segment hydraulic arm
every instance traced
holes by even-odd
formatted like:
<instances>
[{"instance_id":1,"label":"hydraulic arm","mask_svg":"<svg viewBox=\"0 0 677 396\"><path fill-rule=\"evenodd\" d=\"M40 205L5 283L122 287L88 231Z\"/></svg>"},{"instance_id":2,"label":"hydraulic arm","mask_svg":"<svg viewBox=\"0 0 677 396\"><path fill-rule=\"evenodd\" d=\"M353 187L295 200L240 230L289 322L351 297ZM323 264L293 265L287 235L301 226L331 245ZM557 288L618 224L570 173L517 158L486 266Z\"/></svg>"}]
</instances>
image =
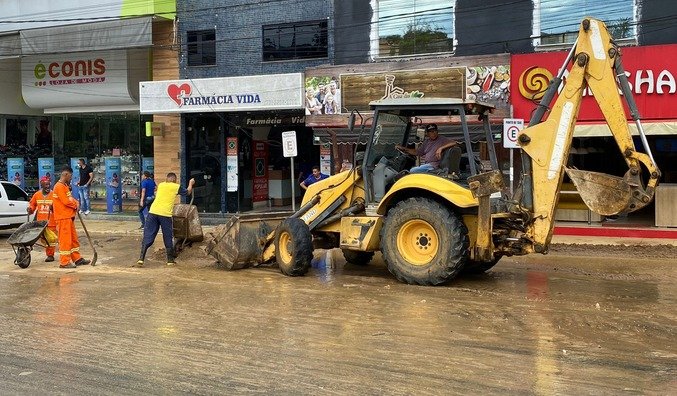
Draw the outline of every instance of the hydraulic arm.
<instances>
[{"instance_id":1,"label":"hydraulic arm","mask_svg":"<svg viewBox=\"0 0 677 396\"><path fill-rule=\"evenodd\" d=\"M652 200L660 175L652 155L642 128L638 111L622 65L620 51L614 44L603 22L590 18L582 20L577 41L558 75L551 83L528 127L520 135L518 141L523 151L524 170L520 203L524 212L533 214L525 235L532 242L534 251L545 252L552 236L555 210L565 170L576 186L583 200L591 210L604 215L632 212L646 206ZM589 87L629 168L623 178L594 172L565 168L572 142L574 130L584 90ZM625 100L635 121L644 146L644 153L636 151L621 98ZM563 72L569 62L573 63L565 84L545 121L540 122L561 83ZM648 170L649 178L647 185L641 184L641 163Z\"/></svg>"}]
</instances>

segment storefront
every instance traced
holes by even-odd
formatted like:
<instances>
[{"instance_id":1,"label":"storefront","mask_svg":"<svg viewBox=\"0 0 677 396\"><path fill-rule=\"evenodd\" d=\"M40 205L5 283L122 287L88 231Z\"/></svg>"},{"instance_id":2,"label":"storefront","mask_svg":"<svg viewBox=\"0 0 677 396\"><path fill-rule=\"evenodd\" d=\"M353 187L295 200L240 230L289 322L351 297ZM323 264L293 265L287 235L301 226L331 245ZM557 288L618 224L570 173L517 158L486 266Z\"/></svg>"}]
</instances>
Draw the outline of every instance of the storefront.
<instances>
[{"instance_id":1,"label":"storefront","mask_svg":"<svg viewBox=\"0 0 677 396\"><path fill-rule=\"evenodd\" d=\"M284 131L296 130L299 155L296 159L296 172L309 172L319 154L319 148L313 145L312 131L306 128L303 103L303 75L299 73L288 74L145 82L141 83L140 92L141 114L181 114L181 143L179 149L182 179L196 178L195 202L201 211L210 213L241 212L263 207L291 205L293 183L295 196L301 195L297 182L299 174L291 175L290 160L282 156L281 135Z\"/></svg>"},{"instance_id":2,"label":"storefront","mask_svg":"<svg viewBox=\"0 0 677 396\"><path fill-rule=\"evenodd\" d=\"M677 44L622 48L623 62L637 104L652 153L662 174L659 189L674 188L677 178L677 80ZM592 93L588 90L584 95L568 166L622 176L627 170L627 166L612 137ZM514 77L511 88L514 116L528 121L537 101L547 87L547 83L559 69L566 56L566 52L551 52L511 56L511 68ZM660 219L677 210L673 202L670 206L662 202L658 205L666 213L657 213L654 204L642 210L628 215L627 222L647 225L662 224ZM635 126L631 122L631 130L634 136L635 145L639 151L644 151ZM660 191L656 195L656 203L662 199Z\"/></svg>"},{"instance_id":3,"label":"storefront","mask_svg":"<svg viewBox=\"0 0 677 396\"><path fill-rule=\"evenodd\" d=\"M145 169L152 170L153 140L145 134L145 122L152 119L139 113L138 88L140 81L148 79L152 72L153 29L171 23L170 19L143 17L55 26L54 22L0 37L0 45L13 40L12 46L3 46L0 55L0 67L8 72L0 76L0 85L4 93L0 103L0 173L3 179L8 175L7 160L15 157L23 162L23 186L30 194L37 189L39 176L49 175L54 183L58 170L65 165L74 166L78 158L83 158L93 166L94 177L90 194L93 210L118 212L124 209L135 209L138 198L139 175ZM116 169L115 174L105 174L112 166ZM116 165L106 166L108 158ZM7 48L13 49L13 54L6 53ZM114 197L115 205L111 206L109 201Z\"/></svg>"},{"instance_id":4,"label":"storefront","mask_svg":"<svg viewBox=\"0 0 677 396\"><path fill-rule=\"evenodd\" d=\"M360 131L349 132L347 128L349 115L352 110L358 110L369 123L369 102L386 98L409 97L453 97L490 103L497 107L491 117L493 131L499 134L503 118L510 118L509 97L510 67L508 54L493 56L445 58L429 60L414 60L395 62L380 62L364 64L319 67L306 69L306 125L312 127L318 143L331 147L331 172L337 172L345 162L352 162L354 147ZM441 133L461 139L462 132L453 116L421 120L422 123L435 122L440 126ZM479 155L486 150L481 125L477 120L470 120L470 129L473 149ZM506 162L508 157L498 151L499 162ZM322 155L321 160L326 162L327 155ZM330 102L338 102L338 106L331 106Z\"/></svg>"}]
</instances>

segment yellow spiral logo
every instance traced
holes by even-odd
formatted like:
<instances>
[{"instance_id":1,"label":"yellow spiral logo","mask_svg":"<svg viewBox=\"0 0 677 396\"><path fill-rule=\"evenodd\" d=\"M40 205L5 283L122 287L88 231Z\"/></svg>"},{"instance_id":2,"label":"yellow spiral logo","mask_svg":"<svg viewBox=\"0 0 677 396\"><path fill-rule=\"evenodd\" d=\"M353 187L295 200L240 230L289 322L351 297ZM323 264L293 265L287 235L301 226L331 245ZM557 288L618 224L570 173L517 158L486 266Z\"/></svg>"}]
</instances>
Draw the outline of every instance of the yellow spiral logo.
<instances>
[{"instance_id":1,"label":"yellow spiral logo","mask_svg":"<svg viewBox=\"0 0 677 396\"><path fill-rule=\"evenodd\" d=\"M550 81L553 77L551 73L547 69L534 66L527 69L520 75L519 82L519 90L522 96L530 100L538 100L542 98L547 88Z\"/></svg>"}]
</instances>

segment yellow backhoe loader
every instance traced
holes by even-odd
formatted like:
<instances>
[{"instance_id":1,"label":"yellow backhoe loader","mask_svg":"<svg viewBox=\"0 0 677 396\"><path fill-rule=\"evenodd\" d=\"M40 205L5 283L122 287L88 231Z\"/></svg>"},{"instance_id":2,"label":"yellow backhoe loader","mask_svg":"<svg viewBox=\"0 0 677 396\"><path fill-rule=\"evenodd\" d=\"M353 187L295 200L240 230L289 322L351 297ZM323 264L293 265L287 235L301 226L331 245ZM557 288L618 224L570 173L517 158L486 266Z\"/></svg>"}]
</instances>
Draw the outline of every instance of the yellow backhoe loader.
<instances>
[{"instance_id":1,"label":"yellow backhoe loader","mask_svg":"<svg viewBox=\"0 0 677 396\"><path fill-rule=\"evenodd\" d=\"M522 158L522 174L520 186L510 198L505 192L502 173L498 168L489 121L492 106L481 102L455 99L425 98L387 99L371 103L373 114L370 133L363 145L358 145L355 167L309 186L299 211L285 218L274 215L237 215L222 227L207 249L225 266L234 269L248 267L275 260L284 274L297 277L308 272L314 248L341 248L347 261L354 264L366 264L379 249L389 269L400 281L412 284L435 285L449 281L463 271L487 271L503 256L547 252L552 236L556 207L565 171L590 209L605 216L635 211L651 203L660 175L641 126L638 112L622 66L620 49L613 42L603 22L587 17L581 23L578 38L558 74L551 82L529 124L518 137ZM587 87L592 91L628 167L623 178L566 167L583 92ZM459 152L449 149L443 157L438 171L427 174L406 174L412 159L395 149L395 145L406 145L414 140L420 120L454 116L459 122L468 156L469 175L458 175ZM485 171L474 161L468 124L469 117L478 117L484 128L492 170ZM643 153L635 149L621 99L627 103L642 140ZM350 118L351 130L360 115L354 111ZM562 75L570 64L567 82L562 85ZM643 167L649 182L642 184ZM552 103L559 89L559 97Z\"/></svg>"}]
</instances>

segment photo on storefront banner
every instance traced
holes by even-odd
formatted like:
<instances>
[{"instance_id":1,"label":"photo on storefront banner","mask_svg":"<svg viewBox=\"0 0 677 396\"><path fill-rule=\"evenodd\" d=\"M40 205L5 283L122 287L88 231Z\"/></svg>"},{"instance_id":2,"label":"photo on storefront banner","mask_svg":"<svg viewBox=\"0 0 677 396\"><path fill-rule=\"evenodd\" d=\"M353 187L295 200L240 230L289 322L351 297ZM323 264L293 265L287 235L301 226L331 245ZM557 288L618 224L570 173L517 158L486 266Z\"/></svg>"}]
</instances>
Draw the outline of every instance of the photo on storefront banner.
<instances>
[{"instance_id":1,"label":"photo on storefront banner","mask_svg":"<svg viewBox=\"0 0 677 396\"><path fill-rule=\"evenodd\" d=\"M510 65L498 65L496 66L484 66L468 67L466 74L466 99L479 101L494 105L498 111L503 110L509 111L510 105L509 101L510 97Z\"/></svg>"},{"instance_id":2,"label":"photo on storefront banner","mask_svg":"<svg viewBox=\"0 0 677 396\"><path fill-rule=\"evenodd\" d=\"M319 77L307 77L305 81L305 115L325 115L338 114L342 113L341 87L338 78L330 76L323 76Z\"/></svg>"},{"instance_id":3,"label":"photo on storefront banner","mask_svg":"<svg viewBox=\"0 0 677 396\"><path fill-rule=\"evenodd\" d=\"M44 177L48 178L51 186L53 186L55 182L54 175L54 158L48 157L50 158L38 158L38 180L40 180ZM41 187L38 184L37 188Z\"/></svg>"},{"instance_id":4,"label":"photo on storefront banner","mask_svg":"<svg viewBox=\"0 0 677 396\"><path fill-rule=\"evenodd\" d=\"M24 158L7 158L7 166L8 178L7 180L19 187L25 190L24 169Z\"/></svg>"},{"instance_id":5,"label":"photo on storefront banner","mask_svg":"<svg viewBox=\"0 0 677 396\"><path fill-rule=\"evenodd\" d=\"M120 179L121 167L121 159L118 157L105 157L106 177L106 187L107 213L117 213L122 211L122 184Z\"/></svg>"}]
</instances>

